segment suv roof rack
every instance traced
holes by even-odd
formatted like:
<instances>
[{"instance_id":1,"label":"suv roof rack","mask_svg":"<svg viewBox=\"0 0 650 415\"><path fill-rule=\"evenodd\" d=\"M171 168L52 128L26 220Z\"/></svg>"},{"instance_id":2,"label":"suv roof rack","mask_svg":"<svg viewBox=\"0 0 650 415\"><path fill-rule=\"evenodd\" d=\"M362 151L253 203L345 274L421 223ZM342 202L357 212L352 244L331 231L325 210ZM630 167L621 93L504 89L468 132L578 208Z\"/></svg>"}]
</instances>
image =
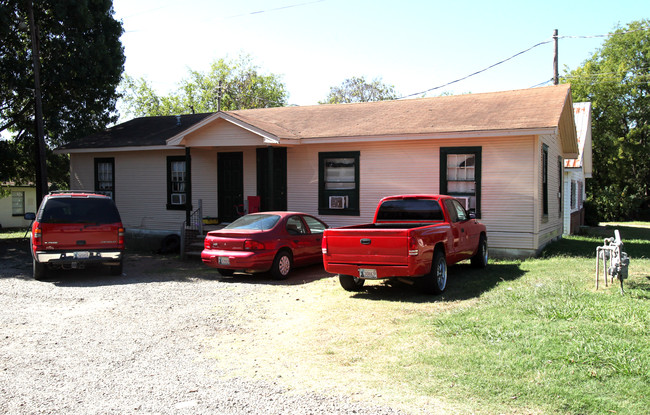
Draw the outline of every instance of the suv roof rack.
<instances>
[{"instance_id":1,"label":"suv roof rack","mask_svg":"<svg viewBox=\"0 0 650 415\"><path fill-rule=\"evenodd\" d=\"M83 190L79 189L81 190L53 190L48 193L51 194L56 194L75 193L87 193L102 194L98 192L93 190Z\"/></svg>"},{"instance_id":2,"label":"suv roof rack","mask_svg":"<svg viewBox=\"0 0 650 415\"><path fill-rule=\"evenodd\" d=\"M77 194L86 194L90 195L94 197L96 196L101 197L109 197L109 196L99 191L89 190L53 190L48 193L48 195L56 195Z\"/></svg>"}]
</instances>

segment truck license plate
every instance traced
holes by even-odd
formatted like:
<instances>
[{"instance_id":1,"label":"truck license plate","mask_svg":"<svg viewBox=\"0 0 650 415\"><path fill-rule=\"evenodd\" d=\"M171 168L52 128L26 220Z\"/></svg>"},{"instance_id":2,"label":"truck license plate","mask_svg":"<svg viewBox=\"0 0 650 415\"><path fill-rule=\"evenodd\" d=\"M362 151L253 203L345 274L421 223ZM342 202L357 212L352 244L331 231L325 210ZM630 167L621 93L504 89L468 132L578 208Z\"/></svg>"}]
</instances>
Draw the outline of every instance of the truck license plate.
<instances>
[{"instance_id":1,"label":"truck license plate","mask_svg":"<svg viewBox=\"0 0 650 415\"><path fill-rule=\"evenodd\" d=\"M367 279L377 279L377 270L375 269L359 269L359 274L360 278Z\"/></svg>"},{"instance_id":2,"label":"truck license plate","mask_svg":"<svg viewBox=\"0 0 650 415\"><path fill-rule=\"evenodd\" d=\"M218 257L218 264L223 265L230 265L230 262L228 257Z\"/></svg>"},{"instance_id":3,"label":"truck license plate","mask_svg":"<svg viewBox=\"0 0 650 415\"><path fill-rule=\"evenodd\" d=\"M74 258L77 259L87 259L90 257L90 253L87 251L76 251L78 252L74 252Z\"/></svg>"}]
</instances>

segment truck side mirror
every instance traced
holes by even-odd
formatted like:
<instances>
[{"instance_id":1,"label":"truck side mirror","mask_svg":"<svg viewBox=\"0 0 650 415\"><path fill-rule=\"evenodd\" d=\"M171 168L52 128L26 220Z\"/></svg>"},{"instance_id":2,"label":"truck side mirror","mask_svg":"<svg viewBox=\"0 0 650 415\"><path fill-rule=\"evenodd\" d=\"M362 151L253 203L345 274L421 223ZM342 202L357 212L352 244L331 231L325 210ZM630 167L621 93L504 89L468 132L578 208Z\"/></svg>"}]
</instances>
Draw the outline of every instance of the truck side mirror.
<instances>
[{"instance_id":1,"label":"truck side mirror","mask_svg":"<svg viewBox=\"0 0 650 415\"><path fill-rule=\"evenodd\" d=\"M476 219L476 213L474 209L470 209L469 213L468 211L469 217L471 219Z\"/></svg>"},{"instance_id":2,"label":"truck side mirror","mask_svg":"<svg viewBox=\"0 0 650 415\"><path fill-rule=\"evenodd\" d=\"M28 212L24 214L24 218L25 220L34 221L36 217L36 214L33 212Z\"/></svg>"}]
</instances>

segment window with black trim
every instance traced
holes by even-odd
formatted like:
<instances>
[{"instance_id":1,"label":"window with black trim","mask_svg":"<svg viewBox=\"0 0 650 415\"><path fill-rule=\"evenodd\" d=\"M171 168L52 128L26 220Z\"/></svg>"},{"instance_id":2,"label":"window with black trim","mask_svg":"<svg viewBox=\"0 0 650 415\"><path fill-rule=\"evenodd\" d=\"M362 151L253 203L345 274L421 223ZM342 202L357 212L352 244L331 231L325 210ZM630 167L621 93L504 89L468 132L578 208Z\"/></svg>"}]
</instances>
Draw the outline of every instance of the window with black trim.
<instances>
[{"instance_id":1,"label":"window with black trim","mask_svg":"<svg viewBox=\"0 0 650 415\"><path fill-rule=\"evenodd\" d=\"M186 210L188 185L187 180L187 165L185 156L167 156L167 209L174 210Z\"/></svg>"},{"instance_id":2,"label":"window with black trim","mask_svg":"<svg viewBox=\"0 0 650 415\"><path fill-rule=\"evenodd\" d=\"M474 211L477 218L481 218L481 169L482 147L444 147L440 149L440 193L455 196L467 211Z\"/></svg>"},{"instance_id":3,"label":"window with black trim","mask_svg":"<svg viewBox=\"0 0 650 415\"><path fill-rule=\"evenodd\" d=\"M95 158L94 163L95 191L99 193L104 194L115 200L115 177L114 158Z\"/></svg>"},{"instance_id":4,"label":"window with black trim","mask_svg":"<svg viewBox=\"0 0 650 415\"><path fill-rule=\"evenodd\" d=\"M336 215L359 215L359 162L360 152L323 152L319 154L319 214Z\"/></svg>"},{"instance_id":5,"label":"window with black trim","mask_svg":"<svg viewBox=\"0 0 650 415\"><path fill-rule=\"evenodd\" d=\"M11 191L12 203L12 216L23 216L25 213L25 191Z\"/></svg>"}]
</instances>

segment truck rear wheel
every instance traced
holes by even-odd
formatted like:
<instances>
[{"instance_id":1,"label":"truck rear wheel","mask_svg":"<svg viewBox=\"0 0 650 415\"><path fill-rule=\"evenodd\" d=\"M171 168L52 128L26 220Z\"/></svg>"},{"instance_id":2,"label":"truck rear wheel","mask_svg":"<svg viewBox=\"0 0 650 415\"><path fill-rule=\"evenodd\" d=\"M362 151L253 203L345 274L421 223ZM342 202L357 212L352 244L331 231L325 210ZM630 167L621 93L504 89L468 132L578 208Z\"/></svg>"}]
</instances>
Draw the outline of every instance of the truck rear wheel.
<instances>
[{"instance_id":1,"label":"truck rear wheel","mask_svg":"<svg viewBox=\"0 0 650 415\"><path fill-rule=\"evenodd\" d=\"M430 273L424 276L419 279L420 287L423 292L429 294L440 294L445 291L447 284L447 266L445 256L441 250L438 250L434 253L431 271Z\"/></svg>"},{"instance_id":2,"label":"truck rear wheel","mask_svg":"<svg viewBox=\"0 0 650 415\"><path fill-rule=\"evenodd\" d=\"M340 274L339 279L340 285L347 291L355 292L360 291L366 281L363 279L348 275L344 275Z\"/></svg>"},{"instance_id":3,"label":"truck rear wheel","mask_svg":"<svg viewBox=\"0 0 650 415\"><path fill-rule=\"evenodd\" d=\"M486 238L481 235L478 248L476 253L471 259L471 265L476 268L486 268L488 261L488 248Z\"/></svg>"}]
</instances>

